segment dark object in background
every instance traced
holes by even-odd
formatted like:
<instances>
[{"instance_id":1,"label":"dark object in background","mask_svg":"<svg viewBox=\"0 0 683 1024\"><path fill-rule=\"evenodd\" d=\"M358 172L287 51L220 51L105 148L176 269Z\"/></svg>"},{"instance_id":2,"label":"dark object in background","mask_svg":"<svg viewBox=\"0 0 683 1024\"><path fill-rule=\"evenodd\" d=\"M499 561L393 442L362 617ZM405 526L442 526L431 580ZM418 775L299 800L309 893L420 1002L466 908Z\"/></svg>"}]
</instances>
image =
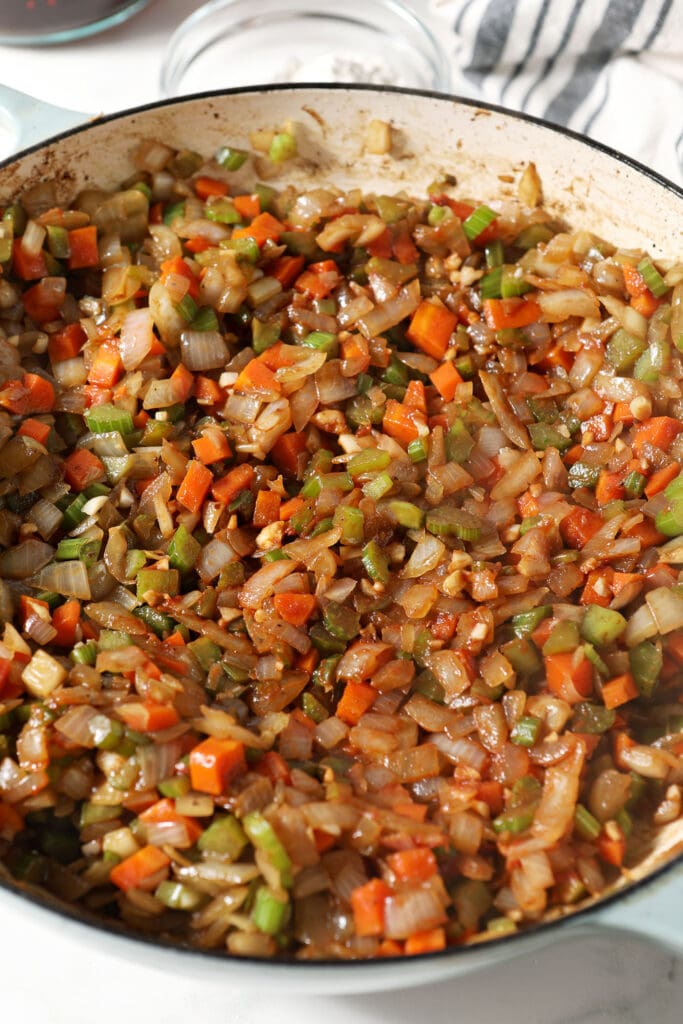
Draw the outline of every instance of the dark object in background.
<instances>
[{"instance_id":1,"label":"dark object in background","mask_svg":"<svg viewBox=\"0 0 683 1024\"><path fill-rule=\"evenodd\" d=\"M16 44L60 43L94 33L117 24L146 6L149 0L0 0L0 43Z\"/></svg>"}]
</instances>

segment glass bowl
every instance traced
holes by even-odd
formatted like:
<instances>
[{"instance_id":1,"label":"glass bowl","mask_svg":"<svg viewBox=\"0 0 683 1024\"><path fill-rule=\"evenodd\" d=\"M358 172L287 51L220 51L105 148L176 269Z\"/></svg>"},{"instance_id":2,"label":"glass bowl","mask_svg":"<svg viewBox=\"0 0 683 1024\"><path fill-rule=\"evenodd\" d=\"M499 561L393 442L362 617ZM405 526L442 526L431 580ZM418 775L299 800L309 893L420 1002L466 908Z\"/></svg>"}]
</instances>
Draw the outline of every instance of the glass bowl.
<instances>
[{"instance_id":1,"label":"glass bowl","mask_svg":"<svg viewBox=\"0 0 683 1024\"><path fill-rule=\"evenodd\" d=\"M260 0L211 0L187 18L175 31L167 49L161 73L161 90L164 97L229 87L281 83L332 82L387 84L445 91L451 86L448 59L434 36L412 9L395 0Z\"/></svg>"},{"instance_id":2,"label":"glass bowl","mask_svg":"<svg viewBox=\"0 0 683 1024\"><path fill-rule=\"evenodd\" d=\"M61 0L0 0L0 44L21 45L54 44L68 42L113 27L139 11L148 4L149 0Z\"/></svg>"}]
</instances>

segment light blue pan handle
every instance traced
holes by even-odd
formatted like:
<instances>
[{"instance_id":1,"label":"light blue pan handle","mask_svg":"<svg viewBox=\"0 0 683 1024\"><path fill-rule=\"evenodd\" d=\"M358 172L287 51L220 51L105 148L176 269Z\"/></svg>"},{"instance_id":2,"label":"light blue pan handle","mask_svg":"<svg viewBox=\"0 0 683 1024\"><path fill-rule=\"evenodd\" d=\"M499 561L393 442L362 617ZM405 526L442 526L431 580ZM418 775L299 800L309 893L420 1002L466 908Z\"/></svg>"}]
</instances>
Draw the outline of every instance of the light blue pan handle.
<instances>
[{"instance_id":1,"label":"light blue pan handle","mask_svg":"<svg viewBox=\"0 0 683 1024\"><path fill-rule=\"evenodd\" d=\"M0 114L14 133L14 149L20 151L43 141L47 138L87 122L91 115L55 106L4 85L0 84Z\"/></svg>"},{"instance_id":2,"label":"light blue pan handle","mask_svg":"<svg viewBox=\"0 0 683 1024\"><path fill-rule=\"evenodd\" d=\"M598 910L590 922L592 926L629 933L652 942L683 958L683 865L679 864L636 890L633 894L624 896L614 903Z\"/></svg>"}]
</instances>

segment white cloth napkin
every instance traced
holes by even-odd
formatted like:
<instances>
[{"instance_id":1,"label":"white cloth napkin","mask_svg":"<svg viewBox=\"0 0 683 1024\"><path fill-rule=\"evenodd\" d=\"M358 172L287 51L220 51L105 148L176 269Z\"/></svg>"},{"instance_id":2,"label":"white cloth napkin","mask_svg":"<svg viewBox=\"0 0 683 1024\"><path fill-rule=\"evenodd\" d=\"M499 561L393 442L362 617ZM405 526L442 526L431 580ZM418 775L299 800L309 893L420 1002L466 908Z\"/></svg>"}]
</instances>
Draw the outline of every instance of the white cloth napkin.
<instances>
[{"instance_id":1,"label":"white cloth napkin","mask_svg":"<svg viewBox=\"0 0 683 1024\"><path fill-rule=\"evenodd\" d=\"M683 0L429 0L430 18L453 61L453 92L499 104L540 117L588 135L632 157L679 184L683 183Z\"/></svg>"}]
</instances>

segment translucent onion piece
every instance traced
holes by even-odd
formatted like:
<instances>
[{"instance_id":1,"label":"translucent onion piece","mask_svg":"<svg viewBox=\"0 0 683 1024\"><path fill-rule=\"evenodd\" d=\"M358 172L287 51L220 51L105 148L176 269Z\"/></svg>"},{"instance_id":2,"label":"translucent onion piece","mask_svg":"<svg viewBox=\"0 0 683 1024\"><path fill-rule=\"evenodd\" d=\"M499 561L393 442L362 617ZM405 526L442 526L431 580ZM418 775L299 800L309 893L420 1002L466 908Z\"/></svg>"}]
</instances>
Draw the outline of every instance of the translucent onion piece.
<instances>
[{"instance_id":1,"label":"translucent onion piece","mask_svg":"<svg viewBox=\"0 0 683 1024\"><path fill-rule=\"evenodd\" d=\"M181 336L181 347L183 363L192 372L209 370L224 367L229 357L227 347L223 338L217 331L199 331L185 330Z\"/></svg>"},{"instance_id":2,"label":"translucent onion piece","mask_svg":"<svg viewBox=\"0 0 683 1024\"><path fill-rule=\"evenodd\" d=\"M58 593L70 597L86 600L91 599L91 588L86 565L80 561L65 561L45 566L35 577L34 585L41 589Z\"/></svg>"},{"instance_id":3,"label":"translucent onion piece","mask_svg":"<svg viewBox=\"0 0 683 1024\"><path fill-rule=\"evenodd\" d=\"M47 544L37 540L29 539L0 553L0 575L6 578L16 580L25 579L33 575L47 565L54 553L54 548ZM44 588L48 589L56 589L59 593L59 588Z\"/></svg>"}]
</instances>

